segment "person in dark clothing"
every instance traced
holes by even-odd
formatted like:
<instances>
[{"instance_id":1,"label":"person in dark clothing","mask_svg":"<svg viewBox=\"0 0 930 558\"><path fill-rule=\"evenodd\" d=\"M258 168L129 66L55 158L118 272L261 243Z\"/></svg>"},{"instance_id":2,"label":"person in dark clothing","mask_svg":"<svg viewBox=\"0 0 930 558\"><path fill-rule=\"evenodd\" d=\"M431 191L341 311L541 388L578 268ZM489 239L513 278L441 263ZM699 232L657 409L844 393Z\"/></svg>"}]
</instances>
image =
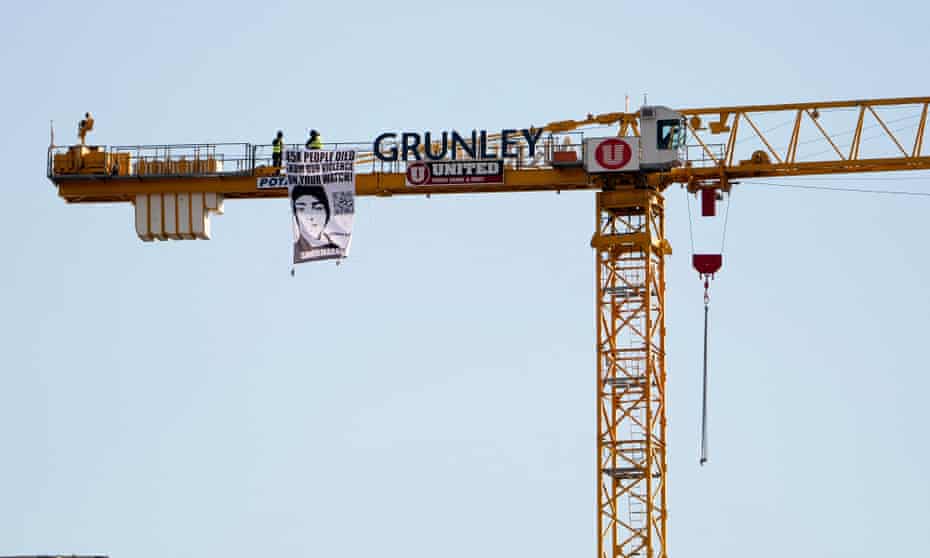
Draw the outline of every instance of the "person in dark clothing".
<instances>
[{"instance_id":1,"label":"person in dark clothing","mask_svg":"<svg viewBox=\"0 0 930 558\"><path fill-rule=\"evenodd\" d=\"M284 149L284 145L283 132L279 130L275 138L272 143L272 149L273 167L281 167L282 161L282 154Z\"/></svg>"},{"instance_id":2,"label":"person in dark clothing","mask_svg":"<svg viewBox=\"0 0 930 558\"><path fill-rule=\"evenodd\" d=\"M316 130L310 130L310 136L306 143L306 149L322 149L323 145L319 132Z\"/></svg>"},{"instance_id":3,"label":"person in dark clothing","mask_svg":"<svg viewBox=\"0 0 930 558\"><path fill-rule=\"evenodd\" d=\"M85 145L86 134L93 129L94 124L94 120L89 112L85 113L85 118L80 121L78 127L78 136L82 145Z\"/></svg>"}]
</instances>

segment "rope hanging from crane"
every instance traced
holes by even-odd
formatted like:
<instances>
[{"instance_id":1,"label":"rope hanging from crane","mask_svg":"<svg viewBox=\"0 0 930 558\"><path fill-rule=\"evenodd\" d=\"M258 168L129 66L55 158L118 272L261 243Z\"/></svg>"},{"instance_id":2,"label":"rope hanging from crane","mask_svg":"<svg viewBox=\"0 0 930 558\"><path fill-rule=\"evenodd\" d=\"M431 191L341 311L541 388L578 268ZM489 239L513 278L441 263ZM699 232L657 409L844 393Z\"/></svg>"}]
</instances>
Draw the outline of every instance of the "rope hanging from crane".
<instances>
[{"instance_id":1,"label":"rope hanging from crane","mask_svg":"<svg viewBox=\"0 0 930 558\"><path fill-rule=\"evenodd\" d=\"M708 357L709 319L709 291L710 281L722 266L722 258L723 244L721 244L721 253L695 253L694 249L693 230L692 231L692 264L702 280L704 285L704 325L703 348L702 393L702 401L700 439L700 452L699 463L702 467L708 460L708 396L709 380ZM701 217L712 217L716 215L716 202L722 199L716 188L703 188L698 191L701 201ZM691 220L690 203L689 204L689 221ZM724 224L723 242L725 242L725 226ZM727 207L727 218L729 211L729 207Z\"/></svg>"},{"instance_id":2,"label":"rope hanging from crane","mask_svg":"<svg viewBox=\"0 0 930 558\"><path fill-rule=\"evenodd\" d=\"M707 415L708 377L708 329L709 307L709 282L705 276L704 285L705 289L704 298L704 328L702 394L701 433L701 446L699 463L702 467L708 460Z\"/></svg>"}]
</instances>

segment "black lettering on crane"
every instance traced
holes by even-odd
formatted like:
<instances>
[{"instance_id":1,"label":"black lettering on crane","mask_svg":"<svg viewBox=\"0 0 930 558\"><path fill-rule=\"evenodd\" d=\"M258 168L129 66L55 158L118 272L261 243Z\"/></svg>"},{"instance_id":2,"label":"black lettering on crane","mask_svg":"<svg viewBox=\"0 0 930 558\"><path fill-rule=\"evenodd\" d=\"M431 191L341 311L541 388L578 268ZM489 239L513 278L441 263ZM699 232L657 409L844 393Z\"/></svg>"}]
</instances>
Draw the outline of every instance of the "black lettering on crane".
<instances>
[{"instance_id":1,"label":"black lettering on crane","mask_svg":"<svg viewBox=\"0 0 930 558\"><path fill-rule=\"evenodd\" d=\"M445 131L442 132L441 151L435 155L432 152L432 140L430 132L425 132L424 137L424 152L427 159L435 161L436 160L440 160L445 158L448 152L448 133Z\"/></svg>"},{"instance_id":2,"label":"black lettering on crane","mask_svg":"<svg viewBox=\"0 0 930 558\"><path fill-rule=\"evenodd\" d=\"M412 151L415 159L419 161L421 157L418 151L420 144L420 136L416 133L402 133L402 160L407 161L408 160L408 152Z\"/></svg>"},{"instance_id":3,"label":"black lettering on crane","mask_svg":"<svg viewBox=\"0 0 930 558\"><path fill-rule=\"evenodd\" d=\"M468 154L469 158L474 159L475 157L475 145L477 142L477 132L473 130L471 134L471 145L469 146L457 131L453 130L452 133L452 159L457 159L457 148L460 147L464 152Z\"/></svg>"},{"instance_id":4,"label":"black lettering on crane","mask_svg":"<svg viewBox=\"0 0 930 558\"><path fill-rule=\"evenodd\" d=\"M523 129L522 132L523 137L526 139L528 146L529 157L532 158L535 156L536 145L541 136L543 132L543 129L531 130Z\"/></svg>"},{"instance_id":5,"label":"black lettering on crane","mask_svg":"<svg viewBox=\"0 0 930 558\"><path fill-rule=\"evenodd\" d=\"M392 133L385 133L378 136L375 140L373 146L373 152L379 160L386 162L395 162L398 158L398 148L393 144L386 154L383 152L382 147L383 142L387 139L396 140L396 134Z\"/></svg>"}]
</instances>

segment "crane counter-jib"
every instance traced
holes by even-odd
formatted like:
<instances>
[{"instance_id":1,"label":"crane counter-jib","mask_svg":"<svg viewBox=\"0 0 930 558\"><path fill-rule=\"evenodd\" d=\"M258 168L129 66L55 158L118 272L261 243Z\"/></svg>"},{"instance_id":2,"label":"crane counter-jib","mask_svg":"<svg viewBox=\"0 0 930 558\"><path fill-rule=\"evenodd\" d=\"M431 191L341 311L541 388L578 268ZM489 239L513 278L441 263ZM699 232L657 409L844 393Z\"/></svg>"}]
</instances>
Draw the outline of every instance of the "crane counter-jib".
<instances>
[{"instance_id":1,"label":"crane counter-jib","mask_svg":"<svg viewBox=\"0 0 930 558\"><path fill-rule=\"evenodd\" d=\"M243 143L200 144L140 146L84 146L50 147L48 155L47 175L68 202L132 201L136 195L182 192L209 192L232 198L254 198L281 197L287 194L281 177L286 169L273 164L272 146ZM433 185L425 184L412 188L405 186L406 161L382 161L371 151L372 143L328 143L325 150L355 150L354 170L357 196L379 195L508 192L585 189L593 187L590 178L581 170L581 133L574 132L557 136L550 135L529 149L526 142L510 141L510 154L502 155L501 138L495 134L488 136L487 148L499 164L502 179L485 183ZM571 164L557 168L549 163L555 150L573 155ZM467 157L450 151L449 158L468 164ZM299 152L304 146L287 145L286 152ZM417 156L424 159L422 146Z\"/></svg>"},{"instance_id":2,"label":"crane counter-jib","mask_svg":"<svg viewBox=\"0 0 930 558\"><path fill-rule=\"evenodd\" d=\"M286 187L257 189L255 175L215 175L194 176L110 177L80 176L53 177L60 196L70 203L131 202L138 196L171 193L202 192L218 194L229 199L258 198L282 198L288 196ZM485 184L411 187L405 186L405 175L401 173L370 173L355 175L356 195L364 196L417 195L510 192L561 191L595 189L595 184L581 168L563 170L545 169L509 171L504 184Z\"/></svg>"}]
</instances>

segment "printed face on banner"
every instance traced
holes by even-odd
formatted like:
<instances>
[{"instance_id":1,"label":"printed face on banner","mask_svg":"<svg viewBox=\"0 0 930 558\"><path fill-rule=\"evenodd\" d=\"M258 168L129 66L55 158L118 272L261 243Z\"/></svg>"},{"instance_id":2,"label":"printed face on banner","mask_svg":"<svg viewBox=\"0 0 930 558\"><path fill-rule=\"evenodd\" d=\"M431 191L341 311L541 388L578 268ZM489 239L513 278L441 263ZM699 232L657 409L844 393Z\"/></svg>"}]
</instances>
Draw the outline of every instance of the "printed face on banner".
<instances>
[{"instance_id":1,"label":"printed face on banner","mask_svg":"<svg viewBox=\"0 0 930 558\"><path fill-rule=\"evenodd\" d=\"M292 212L294 264L308 261L344 258L348 256L354 212L354 164L355 152L350 150L340 151L306 150L300 152L288 152L286 171Z\"/></svg>"},{"instance_id":2,"label":"printed face on banner","mask_svg":"<svg viewBox=\"0 0 930 558\"><path fill-rule=\"evenodd\" d=\"M307 241L320 240L324 229L329 220L329 212L328 205L325 198L325 192L321 191L318 195L313 193L300 196L294 200L294 206L295 216L297 220L300 236Z\"/></svg>"}]
</instances>

